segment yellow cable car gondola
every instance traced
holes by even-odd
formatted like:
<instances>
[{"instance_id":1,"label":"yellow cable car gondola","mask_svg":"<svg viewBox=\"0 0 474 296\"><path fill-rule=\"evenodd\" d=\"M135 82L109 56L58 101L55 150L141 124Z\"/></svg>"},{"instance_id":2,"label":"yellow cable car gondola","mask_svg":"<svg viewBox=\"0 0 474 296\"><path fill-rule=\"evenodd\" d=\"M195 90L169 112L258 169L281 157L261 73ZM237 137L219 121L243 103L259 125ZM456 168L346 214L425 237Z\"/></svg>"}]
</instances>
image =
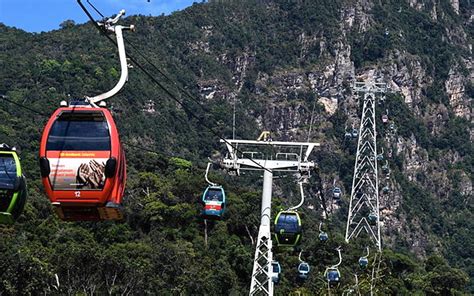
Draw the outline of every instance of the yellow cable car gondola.
<instances>
[{"instance_id":1,"label":"yellow cable car gondola","mask_svg":"<svg viewBox=\"0 0 474 296\"><path fill-rule=\"evenodd\" d=\"M27 198L27 189L25 177L23 176L19 158L14 148L10 148L7 144L0 144L0 224L13 224L17 218L21 215Z\"/></svg>"}]
</instances>

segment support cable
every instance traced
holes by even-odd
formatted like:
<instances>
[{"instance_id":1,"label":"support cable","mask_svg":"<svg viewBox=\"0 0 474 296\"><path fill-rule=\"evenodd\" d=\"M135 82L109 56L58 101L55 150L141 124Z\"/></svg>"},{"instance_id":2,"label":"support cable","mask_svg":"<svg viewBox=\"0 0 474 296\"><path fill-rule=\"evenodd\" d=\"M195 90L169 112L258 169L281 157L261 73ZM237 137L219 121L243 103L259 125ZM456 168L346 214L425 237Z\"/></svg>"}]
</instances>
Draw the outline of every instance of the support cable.
<instances>
[{"instance_id":1,"label":"support cable","mask_svg":"<svg viewBox=\"0 0 474 296\"><path fill-rule=\"evenodd\" d=\"M201 125L205 127L215 136L228 145L234 148L237 152L242 153L238 148L234 146L211 127L204 123L203 119L194 113L167 88L160 82L148 71L132 56L128 54L128 58L150 79L156 84L173 100L181 106L186 113L197 120ZM80 6L96 27L100 32L105 33L103 28L96 23L91 15L87 10L81 1L82 0L76 0ZM270 171L266 168L262 166L257 162L250 158L246 158L264 170ZM105 35L106 38L115 45L117 46L116 41L106 34ZM171 81L176 85L178 85L174 82L168 77L165 74L164 76L167 80ZM188 95L192 97L188 92L184 90ZM193 96L195 103L197 100ZM178 86L180 90L183 90L182 88ZM204 108L200 103L199 105ZM164 73L161 70L160 73Z\"/></svg>"}]
</instances>

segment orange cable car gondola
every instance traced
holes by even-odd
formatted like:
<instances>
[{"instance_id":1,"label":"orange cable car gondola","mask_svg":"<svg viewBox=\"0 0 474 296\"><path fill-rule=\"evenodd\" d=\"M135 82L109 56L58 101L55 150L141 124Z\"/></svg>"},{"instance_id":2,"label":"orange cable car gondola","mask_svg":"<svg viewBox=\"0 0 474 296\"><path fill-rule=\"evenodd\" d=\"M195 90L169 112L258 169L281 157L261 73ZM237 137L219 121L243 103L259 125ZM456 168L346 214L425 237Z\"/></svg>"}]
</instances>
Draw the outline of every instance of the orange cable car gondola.
<instances>
[{"instance_id":1,"label":"orange cable car gondola","mask_svg":"<svg viewBox=\"0 0 474 296\"><path fill-rule=\"evenodd\" d=\"M115 123L109 110L88 105L75 105L73 102L70 106L57 109L47 123L42 135L40 151L40 166L42 179L46 192L58 215L61 219L70 221L81 220L118 220L123 218L121 203L125 187L126 173L126 160Z\"/></svg>"},{"instance_id":2,"label":"orange cable car gondola","mask_svg":"<svg viewBox=\"0 0 474 296\"><path fill-rule=\"evenodd\" d=\"M67 221L78 221L119 220L123 218L123 212L121 204L125 189L126 175L126 161L124 152L115 123L110 111L105 108L105 100L115 95L124 85L128 77L128 68L122 34L122 30L133 30L133 26L126 27L115 24L126 11L122 10L116 17L96 24L105 31L116 35L121 67L121 76L116 85L109 91L91 98L73 101L68 106L66 102L61 102L61 107L54 112L45 127L42 135L40 147L40 169L43 183L46 193L60 218Z\"/></svg>"}]
</instances>

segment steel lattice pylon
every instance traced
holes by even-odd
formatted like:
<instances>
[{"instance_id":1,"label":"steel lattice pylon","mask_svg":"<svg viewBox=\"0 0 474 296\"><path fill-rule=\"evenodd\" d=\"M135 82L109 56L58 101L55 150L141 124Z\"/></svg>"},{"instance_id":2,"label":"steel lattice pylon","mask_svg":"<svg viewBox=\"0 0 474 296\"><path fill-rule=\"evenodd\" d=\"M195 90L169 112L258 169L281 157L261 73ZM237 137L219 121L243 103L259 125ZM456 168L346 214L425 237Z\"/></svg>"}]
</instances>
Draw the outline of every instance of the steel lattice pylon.
<instances>
[{"instance_id":1,"label":"steel lattice pylon","mask_svg":"<svg viewBox=\"0 0 474 296\"><path fill-rule=\"evenodd\" d=\"M379 187L377 163L376 126L375 108L377 94L386 92L386 84L380 83L367 82L369 83L356 82L354 86L354 91L364 93L363 104L363 108L359 132L356 158L352 186L345 238L346 242L359 235L364 229L375 243L379 251L381 251L381 243L379 211Z\"/></svg>"}]
</instances>

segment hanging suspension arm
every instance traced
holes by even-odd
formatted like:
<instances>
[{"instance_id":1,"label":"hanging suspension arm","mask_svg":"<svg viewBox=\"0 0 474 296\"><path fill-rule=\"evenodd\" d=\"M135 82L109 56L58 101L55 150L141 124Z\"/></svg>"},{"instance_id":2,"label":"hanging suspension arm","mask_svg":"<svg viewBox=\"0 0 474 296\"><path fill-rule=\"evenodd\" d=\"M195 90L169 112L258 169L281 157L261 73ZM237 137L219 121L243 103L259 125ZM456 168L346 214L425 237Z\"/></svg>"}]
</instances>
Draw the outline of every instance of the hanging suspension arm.
<instances>
[{"instance_id":1,"label":"hanging suspension arm","mask_svg":"<svg viewBox=\"0 0 474 296\"><path fill-rule=\"evenodd\" d=\"M338 251L339 261L338 263L332 266L332 268L337 268L342 262L342 258L340 246L336 249Z\"/></svg>"},{"instance_id":2,"label":"hanging suspension arm","mask_svg":"<svg viewBox=\"0 0 474 296\"><path fill-rule=\"evenodd\" d=\"M116 17L107 19L105 22L95 22L93 18L89 12L85 7L81 1L82 0L77 0L78 3L92 22L93 22L100 31L106 34L111 33L115 33L117 41L116 42L118 48L121 67L121 75L119 80L115 86L110 90L102 94L92 97L86 97L87 101L94 106L99 102L107 99L113 96L121 90L128 78L128 68L123 37L122 31L127 30L134 31L135 29L134 25L127 26L115 25L124 14L125 16L125 10L121 10Z\"/></svg>"},{"instance_id":3,"label":"hanging suspension arm","mask_svg":"<svg viewBox=\"0 0 474 296\"><path fill-rule=\"evenodd\" d=\"M210 167L212 163L209 162L207 165L207 166L205 174L205 178L206 182L212 186L217 186L217 184L212 182L208 179L208 174Z\"/></svg>"},{"instance_id":4,"label":"hanging suspension arm","mask_svg":"<svg viewBox=\"0 0 474 296\"><path fill-rule=\"evenodd\" d=\"M298 258L301 264L303 262L302 258L301 260L302 249L299 254Z\"/></svg>"},{"instance_id":5,"label":"hanging suspension arm","mask_svg":"<svg viewBox=\"0 0 474 296\"><path fill-rule=\"evenodd\" d=\"M118 49L121 68L121 75L119 80L115 86L110 90L102 94L92 97L87 97L88 101L93 105L99 102L107 99L113 96L121 90L125 83L128 79L128 68L123 37L123 30L129 30L134 31L134 25L128 26L114 25L119 20L121 16L125 14L125 10L121 10L119 14L113 19L109 19L104 23L96 23L101 27L103 27L105 32L111 33L115 33L116 36Z\"/></svg>"},{"instance_id":6,"label":"hanging suspension arm","mask_svg":"<svg viewBox=\"0 0 474 296\"><path fill-rule=\"evenodd\" d=\"M303 182L299 181L301 182L298 182L298 183L300 190L301 196L301 200L299 204L293 207L289 208L289 210L295 210L302 206L302 205L304 202L304 195L303 186Z\"/></svg>"}]
</instances>

